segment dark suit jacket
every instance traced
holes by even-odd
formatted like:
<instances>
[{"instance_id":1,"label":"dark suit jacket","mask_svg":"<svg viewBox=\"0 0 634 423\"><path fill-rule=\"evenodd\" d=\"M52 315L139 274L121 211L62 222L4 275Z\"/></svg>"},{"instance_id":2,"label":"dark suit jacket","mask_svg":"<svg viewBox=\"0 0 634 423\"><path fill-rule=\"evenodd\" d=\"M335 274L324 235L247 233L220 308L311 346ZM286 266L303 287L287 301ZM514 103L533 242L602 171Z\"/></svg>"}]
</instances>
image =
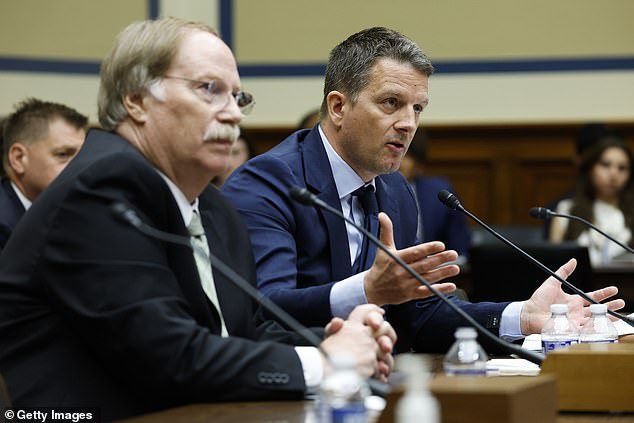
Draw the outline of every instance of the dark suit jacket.
<instances>
[{"instance_id":1,"label":"dark suit jacket","mask_svg":"<svg viewBox=\"0 0 634 423\"><path fill-rule=\"evenodd\" d=\"M447 207L438 200L438 192L444 190L453 191L451 184L445 178L437 177L425 177L417 177L413 182L417 199L422 222L423 234L422 242L435 241L441 241L445 244L447 249L453 249L462 255L467 255L470 244L470 233L464 217L460 212L451 209Z\"/></svg>"},{"instance_id":2,"label":"dark suit jacket","mask_svg":"<svg viewBox=\"0 0 634 423\"><path fill-rule=\"evenodd\" d=\"M163 231L188 236L176 202L163 179L129 143L113 134L92 130L81 151L25 215L0 258L0 368L16 406L98 406L105 420L124 417L187 403L221 401L302 398L305 388L301 363L292 346L268 340L298 343L298 339L272 322L254 325L255 306L250 298L218 272L213 271L223 314L231 337L221 339L219 321L202 289L191 249L152 239L114 217L110 207L115 201L129 204L148 224ZM255 285L253 255L246 230L239 216L211 185L199 196L201 215L212 252Z\"/></svg>"},{"instance_id":3,"label":"dark suit jacket","mask_svg":"<svg viewBox=\"0 0 634 423\"><path fill-rule=\"evenodd\" d=\"M317 127L310 130L300 130L266 153L252 159L236 171L223 186L223 192L243 216L249 230L256 260L258 287L269 297L306 325L322 325L331 318L329 295L334 283L352 275L352 271L345 225L341 219L324 211L297 203L289 198L288 191L293 186L305 187L331 206L341 211L338 193L327 157ZM397 351L409 350L445 352L453 341L453 332L456 327L465 323L436 298L423 301L413 301L400 305L388 307L387 318L395 328L399 337ZM416 243L417 209L413 193L410 186L399 172L376 177L376 189L379 208L388 214L393 222L395 243L398 250ZM500 314L508 303L486 303L472 304L454 299L459 305L496 333Z\"/></svg>"},{"instance_id":4,"label":"dark suit jacket","mask_svg":"<svg viewBox=\"0 0 634 423\"><path fill-rule=\"evenodd\" d=\"M0 185L0 253L8 241L8 239L18 222L25 212L25 210L17 195L13 189L8 178L2 178Z\"/></svg>"}]
</instances>

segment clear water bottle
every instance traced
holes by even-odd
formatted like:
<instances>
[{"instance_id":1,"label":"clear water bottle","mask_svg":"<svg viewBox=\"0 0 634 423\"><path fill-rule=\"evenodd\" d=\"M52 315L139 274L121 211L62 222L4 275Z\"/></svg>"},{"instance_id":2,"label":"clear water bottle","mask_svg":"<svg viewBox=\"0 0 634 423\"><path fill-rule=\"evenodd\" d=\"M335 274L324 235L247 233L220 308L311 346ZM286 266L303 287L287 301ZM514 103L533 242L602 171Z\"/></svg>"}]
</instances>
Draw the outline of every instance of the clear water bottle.
<instances>
[{"instance_id":1,"label":"clear water bottle","mask_svg":"<svg viewBox=\"0 0 634 423\"><path fill-rule=\"evenodd\" d=\"M330 356L330 363L333 369L331 373L323 380L320 386L317 406L320 423L366 423L368 419L368 414L365 404L366 398L370 395L370 391L365 380L355 370L356 360L352 354L339 354Z\"/></svg>"},{"instance_id":2,"label":"clear water bottle","mask_svg":"<svg viewBox=\"0 0 634 423\"><path fill-rule=\"evenodd\" d=\"M429 361L429 357L415 354L404 354L399 356L397 362L399 371L403 372L407 376L406 391L402 397L398 401L395 412L395 419L396 423L441 423L441 415L439 403L429 390L429 382L431 378Z\"/></svg>"},{"instance_id":3,"label":"clear water bottle","mask_svg":"<svg viewBox=\"0 0 634 423\"><path fill-rule=\"evenodd\" d=\"M545 354L554 350L572 345L577 343L579 339L579 332L573 322L567 317L568 308L567 304L552 304L550 307L551 313L551 317L545 324L542 329L541 335L542 343L542 349Z\"/></svg>"},{"instance_id":4,"label":"clear water bottle","mask_svg":"<svg viewBox=\"0 0 634 423\"><path fill-rule=\"evenodd\" d=\"M455 334L455 341L445 356L443 364L444 366L444 372L448 375L486 375L486 365L488 358L486 353L476 340L477 336L476 330L472 327L461 327L456 329Z\"/></svg>"},{"instance_id":5,"label":"clear water bottle","mask_svg":"<svg viewBox=\"0 0 634 423\"><path fill-rule=\"evenodd\" d=\"M618 331L607 315L607 306L604 304L592 304L589 308L591 313L591 317L581 329L579 338L579 342L584 343L613 343L618 342Z\"/></svg>"}]
</instances>

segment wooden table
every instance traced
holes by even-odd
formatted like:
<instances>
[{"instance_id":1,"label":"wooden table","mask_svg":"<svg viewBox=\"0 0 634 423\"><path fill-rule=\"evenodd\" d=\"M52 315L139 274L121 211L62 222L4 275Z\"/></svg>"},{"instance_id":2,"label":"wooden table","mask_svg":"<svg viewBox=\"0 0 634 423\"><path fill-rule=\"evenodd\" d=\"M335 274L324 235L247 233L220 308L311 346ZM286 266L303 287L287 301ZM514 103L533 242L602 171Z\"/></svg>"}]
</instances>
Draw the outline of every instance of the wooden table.
<instances>
[{"instance_id":1,"label":"wooden table","mask_svg":"<svg viewBox=\"0 0 634 423\"><path fill-rule=\"evenodd\" d=\"M282 401L278 402L253 402L206 404L194 404L167 410L162 412L154 413L124 421L128 423L206 423L210 422L221 423L317 423L313 409L314 402L308 401L299 401L293 402ZM598 423L602 422L619 423L634 423L634 415L584 414L577 413L573 414L566 413L558 416L557 423Z\"/></svg>"}]
</instances>

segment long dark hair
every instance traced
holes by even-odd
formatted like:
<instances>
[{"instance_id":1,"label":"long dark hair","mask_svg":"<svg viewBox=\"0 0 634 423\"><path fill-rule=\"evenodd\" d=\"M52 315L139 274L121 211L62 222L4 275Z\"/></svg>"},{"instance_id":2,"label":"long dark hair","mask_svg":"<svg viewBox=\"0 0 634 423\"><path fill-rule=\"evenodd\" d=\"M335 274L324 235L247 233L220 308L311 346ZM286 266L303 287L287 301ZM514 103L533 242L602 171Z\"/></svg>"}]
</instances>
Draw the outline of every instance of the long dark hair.
<instances>
[{"instance_id":1,"label":"long dark hair","mask_svg":"<svg viewBox=\"0 0 634 423\"><path fill-rule=\"evenodd\" d=\"M597 197L596 190L592 182L592 169L600 160L604 152L609 148L618 148L625 152L628 158L630 169L630 176L623 189L619 194L618 206L624 215L626 228L634 229L634 194L632 173L634 172L632 168L634 164L634 159L631 151L623 139L619 137L608 137L599 141L594 145L586 150L582 157L579 172L579 179L573 199L573 205L571 209L571 214L581 217L591 222L594 220L593 205ZM586 228L581 222L571 221L564 235L564 240L576 240ZM634 239L630 239L630 246L634 241Z\"/></svg>"}]
</instances>

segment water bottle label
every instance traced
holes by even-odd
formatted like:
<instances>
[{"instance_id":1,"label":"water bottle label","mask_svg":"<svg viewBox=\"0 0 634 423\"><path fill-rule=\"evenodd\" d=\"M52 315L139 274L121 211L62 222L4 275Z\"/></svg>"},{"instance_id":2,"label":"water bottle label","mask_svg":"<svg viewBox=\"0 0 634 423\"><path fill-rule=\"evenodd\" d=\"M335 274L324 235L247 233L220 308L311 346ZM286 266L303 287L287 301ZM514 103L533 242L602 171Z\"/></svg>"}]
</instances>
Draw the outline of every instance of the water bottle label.
<instances>
[{"instance_id":1,"label":"water bottle label","mask_svg":"<svg viewBox=\"0 0 634 423\"><path fill-rule=\"evenodd\" d=\"M445 368L445 373L449 375L456 376L473 376L486 375L486 367L480 368L455 368L449 369Z\"/></svg>"},{"instance_id":2,"label":"water bottle label","mask_svg":"<svg viewBox=\"0 0 634 423\"><path fill-rule=\"evenodd\" d=\"M331 411L331 423L367 423L367 412L364 404L350 404L343 407L337 408L333 408Z\"/></svg>"},{"instance_id":3,"label":"water bottle label","mask_svg":"<svg viewBox=\"0 0 634 423\"><path fill-rule=\"evenodd\" d=\"M618 343L618 339L595 339L593 340L581 340L581 343Z\"/></svg>"},{"instance_id":4,"label":"water bottle label","mask_svg":"<svg viewBox=\"0 0 634 423\"><path fill-rule=\"evenodd\" d=\"M545 353L561 348L569 346L573 344L576 344L578 342L575 340L555 340L551 341L549 340L547 341L542 341L542 346L543 350Z\"/></svg>"}]
</instances>

